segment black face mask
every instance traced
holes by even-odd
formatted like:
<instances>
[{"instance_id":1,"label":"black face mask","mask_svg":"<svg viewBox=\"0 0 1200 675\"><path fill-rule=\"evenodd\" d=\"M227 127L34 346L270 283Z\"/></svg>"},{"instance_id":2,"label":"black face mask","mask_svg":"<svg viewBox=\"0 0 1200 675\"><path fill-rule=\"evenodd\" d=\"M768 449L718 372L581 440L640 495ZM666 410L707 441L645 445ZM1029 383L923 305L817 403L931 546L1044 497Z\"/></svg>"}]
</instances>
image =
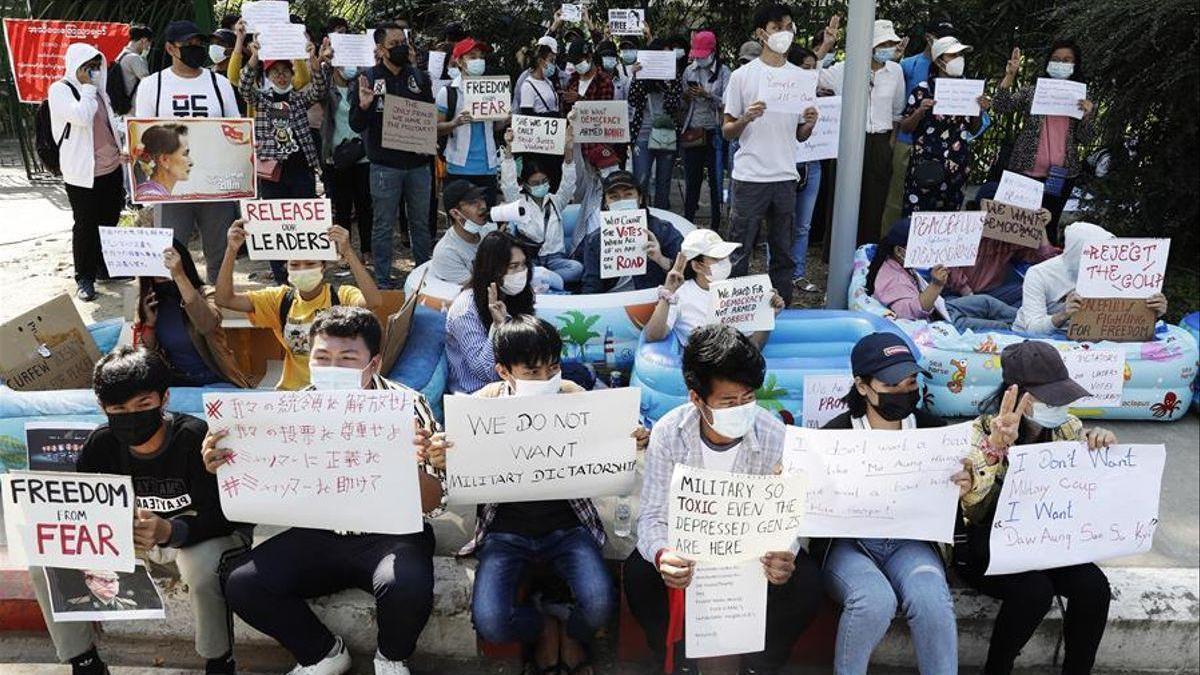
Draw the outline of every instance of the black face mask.
<instances>
[{"instance_id":1,"label":"black face mask","mask_svg":"<svg viewBox=\"0 0 1200 675\"><path fill-rule=\"evenodd\" d=\"M163 423L162 407L156 407L142 411L107 415L110 429L119 442L126 446L138 446L147 443L161 427Z\"/></svg>"},{"instance_id":2,"label":"black face mask","mask_svg":"<svg viewBox=\"0 0 1200 675\"><path fill-rule=\"evenodd\" d=\"M878 402L872 406L883 419L893 422L903 420L915 411L919 400L919 391L915 389L911 392L899 393L884 393L876 392Z\"/></svg>"},{"instance_id":3,"label":"black face mask","mask_svg":"<svg viewBox=\"0 0 1200 675\"><path fill-rule=\"evenodd\" d=\"M200 45L184 45L179 47L179 58L184 64L190 68L197 69L202 67L208 59L206 46Z\"/></svg>"},{"instance_id":4,"label":"black face mask","mask_svg":"<svg viewBox=\"0 0 1200 675\"><path fill-rule=\"evenodd\" d=\"M387 54L387 60L397 67L404 67L408 65L409 59L409 53L407 45L399 45L389 48Z\"/></svg>"}]
</instances>

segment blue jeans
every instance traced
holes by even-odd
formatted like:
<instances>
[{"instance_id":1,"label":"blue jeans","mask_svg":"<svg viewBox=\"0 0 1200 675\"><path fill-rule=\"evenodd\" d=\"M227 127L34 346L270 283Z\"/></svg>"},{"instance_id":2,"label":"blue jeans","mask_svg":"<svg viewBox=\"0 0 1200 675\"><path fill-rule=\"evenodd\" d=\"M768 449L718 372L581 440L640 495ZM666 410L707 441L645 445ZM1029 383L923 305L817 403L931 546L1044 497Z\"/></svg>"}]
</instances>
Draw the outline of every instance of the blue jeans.
<instances>
[{"instance_id":1,"label":"blue jeans","mask_svg":"<svg viewBox=\"0 0 1200 675\"><path fill-rule=\"evenodd\" d=\"M867 673L871 652L884 636L899 606L908 622L920 672L924 675L955 675L958 670L956 622L953 604L947 585L943 563L934 546L927 542L885 539L833 540L824 568L827 590L832 598L842 606L835 648L835 674L840 675L859 675Z\"/></svg>"},{"instance_id":2,"label":"blue jeans","mask_svg":"<svg viewBox=\"0 0 1200 675\"><path fill-rule=\"evenodd\" d=\"M430 195L432 179L429 165L420 166L409 169L400 169L372 163L370 171L371 192L373 207L372 249L375 265L375 275L377 283L385 285L390 283L393 254L393 241L401 197L405 203L407 220L415 264L419 265L429 260L432 252L432 236L429 230Z\"/></svg>"},{"instance_id":3,"label":"blue jeans","mask_svg":"<svg viewBox=\"0 0 1200 675\"><path fill-rule=\"evenodd\" d=\"M567 634L580 642L592 642L597 630L604 626L617 606L615 587L605 565L601 550L586 528L577 526L534 539L508 533L488 532L477 552L479 564L476 572L472 602L472 617L475 628L480 637L489 642L508 642L535 643L541 634L543 617L534 606L516 604L516 595L523 573L531 563L546 563L568 584L574 598L574 606L566 624Z\"/></svg>"},{"instance_id":4,"label":"blue jeans","mask_svg":"<svg viewBox=\"0 0 1200 675\"><path fill-rule=\"evenodd\" d=\"M567 257L562 253L560 253L535 257L535 264L543 267L555 274L560 282L555 290L563 290L563 285L578 282L583 276L583 266L580 262Z\"/></svg>"},{"instance_id":5,"label":"blue jeans","mask_svg":"<svg viewBox=\"0 0 1200 675\"><path fill-rule=\"evenodd\" d=\"M958 329L979 331L1011 329L1017 310L992 296L984 293L947 299L945 301L951 323Z\"/></svg>"},{"instance_id":6,"label":"blue jeans","mask_svg":"<svg viewBox=\"0 0 1200 675\"><path fill-rule=\"evenodd\" d=\"M259 180L259 199L316 198L316 183L315 176L312 170L307 164L302 165L284 162L279 181ZM279 285L286 285L288 281L286 261L272 260L270 266L275 283Z\"/></svg>"},{"instance_id":7,"label":"blue jeans","mask_svg":"<svg viewBox=\"0 0 1200 675\"><path fill-rule=\"evenodd\" d=\"M633 171L635 178L639 185L641 194L646 197L646 203L653 207L666 210L670 210L670 193L673 163L675 158L675 152L649 150L648 141L636 143L633 154ZM650 176L652 169L654 173L654 186L652 194L650 187Z\"/></svg>"},{"instance_id":8,"label":"blue jeans","mask_svg":"<svg viewBox=\"0 0 1200 675\"><path fill-rule=\"evenodd\" d=\"M795 212L793 216L794 230L794 238L792 256L795 263L793 278L798 279L805 277L808 244L814 210L820 188L821 178L821 161L811 161L806 163L807 169L807 183L803 190L797 190Z\"/></svg>"}]
</instances>

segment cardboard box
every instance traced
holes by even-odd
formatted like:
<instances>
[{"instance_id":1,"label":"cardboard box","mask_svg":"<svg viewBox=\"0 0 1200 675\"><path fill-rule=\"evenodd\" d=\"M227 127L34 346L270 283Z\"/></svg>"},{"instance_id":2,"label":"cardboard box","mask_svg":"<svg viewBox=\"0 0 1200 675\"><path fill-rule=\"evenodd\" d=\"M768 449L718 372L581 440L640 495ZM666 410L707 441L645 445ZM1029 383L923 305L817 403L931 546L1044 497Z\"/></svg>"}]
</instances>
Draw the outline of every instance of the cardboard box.
<instances>
[{"instance_id":1,"label":"cardboard box","mask_svg":"<svg viewBox=\"0 0 1200 675\"><path fill-rule=\"evenodd\" d=\"M1157 318L1153 310L1148 307L1145 299L1135 298L1083 298L1081 308L1072 317L1067 338L1077 341L1095 342L1105 340L1120 342L1145 342L1153 339Z\"/></svg>"},{"instance_id":2,"label":"cardboard box","mask_svg":"<svg viewBox=\"0 0 1200 675\"><path fill-rule=\"evenodd\" d=\"M12 389L22 391L34 391L91 388L93 367L101 356L97 347L68 295L63 294L0 325L0 380Z\"/></svg>"}]
</instances>

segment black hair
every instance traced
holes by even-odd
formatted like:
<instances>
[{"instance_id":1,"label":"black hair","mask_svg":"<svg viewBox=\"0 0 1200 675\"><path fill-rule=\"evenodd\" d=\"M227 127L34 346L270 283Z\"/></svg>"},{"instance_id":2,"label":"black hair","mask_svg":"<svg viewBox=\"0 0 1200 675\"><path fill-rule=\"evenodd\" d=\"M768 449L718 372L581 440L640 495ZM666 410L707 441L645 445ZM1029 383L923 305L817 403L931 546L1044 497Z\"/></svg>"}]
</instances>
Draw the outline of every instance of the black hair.
<instances>
[{"instance_id":1,"label":"black hair","mask_svg":"<svg viewBox=\"0 0 1200 675\"><path fill-rule=\"evenodd\" d=\"M754 13L753 24L755 29L765 29L768 24L772 22L780 22L785 18L792 18L793 14L791 8L787 5L779 3L766 3L759 6Z\"/></svg>"},{"instance_id":2,"label":"black hair","mask_svg":"<svg viewBox=\"0 0 1200 675\"><path fill-rule=\"evenodd\" d=\"M874 296L875 284L878 273L887 260L892 258L897 245L889 241L885 237L876 247L874 255L868 267L865 289L867 295Z\"/></svg>"},{"instance_id":3,"label":"black hair","mask_svg":"<svg viewBox=\"0 0 1200 675\"><path fill-rule=\"evenodd\" d=\"M849 411L852 417L862 417L866 415L869 404L866 398L858 390L856 384L852 382L850 389L846 395L840 399L847 404ZM862 375L858 377L864 385L869 386L873 379L871 375Z\"/></svg>"},{"instance_id":4,"label":"black hair","mask_svg":"<svg viewBox=\"0 0 1200 675\"><path fill-rule=\"evenodd\" d=\"M339 29L349 29L349 23L345 18L338 16L332 16L328 18L325 27L327 33L332 33Z\"/></svg>"},{"instance_id":5,"label":"black hair","mask_svg":"<svg viewBox=\"0 0 1200 675\"><path fill-rule=\"evenodd\" d=\"M683 375L688 389L697 393L704 400L711 394L713 381L719 379L738 383L756 390L763 385L766 367L765 360L758 348L741 332L729 326L718 324L709 324L696 329L691 335L683 353L682 362Z\"/></svg>"},{"instance_id":6,"label":"black hair","mask_svg":"<svg viewBox=\"0 0 1200 675\"><path fill-rule=\"evenodd\" d=\"M373 40L376 45L382 45L386 40L387 32L390 30L397 30L403 33L404 28L397 23L388 21L378 24L373 31Z\"/></svg>"},{"instance_id":7,"label":"black hair","mask_svg":"<svg viewBox=\"0 0 1200 675\"><path fill-rule=\"evenodd\" d=\"M374 313L363 307L339 305L319 311L309 329L309 344L311 345L319 334L339 338L350 338L361 337L366 344L371 357L379 355L382 341L382 327L379 320Z\"/></svg>"},{"instance_id":8,"label":"black hair","mask_svg":"<svg viewBox=\"0 0 1200 675\"><path fill-rule=\"evenodd\" d=\"M137 40L145 38L153 39L154 35L153 31L147 26L140 24L134 24L130 26L129 39L131 42Z\"/></svg>"},{"instance_id":9,"label":"black hair","mask_svg":"<svg viewBox=\"0 0 1200 675\"><path fill-rule=\"evenodd\" d=\"M595 47L595 54L598 56L618 56L618 47L610 40L603 40Z\"/></svg>"},{"instance_id":10,"label":"black hair","mask_svg":"<svg viewBox=\"0 0 1200 675\"><path fill-rule=\"evenodd\" d=\"M123 346L104 356L96 365L93 372L93 390L103 406L122 404L143 393L156 392L163 395L169 387L171 379L171 369L160 353L141 347Z\"/></svg>"},{"instance_id":11,"label":"black hair","mask_svg":"<svg viewBox=\"0 0 1200 675\"><path fill-rule=\"evenodd\" d=\"M685 280L694 280L697 276L697 272L693 268L692 263L698 260L700 256L695 257L687 260L684 268L683 275Z\"/></svg>"},{"instance_id":12,"label":"black hair","mask_svg":"<svg viewBox=\"0 0 1200 675\"><path fill-rule=\"evenodd\" d=\"M810 57L817 61L816 53L805 47L798 44L794 44L788 49L787 59L790 63L799 67L803 67L803 63L805 59Z\"/></svg>"},{"instance_id":13,"label":"black hair","mask_svg":"<svg viewBox=\"0 0 1200 675\"><path fill-rule=\"evenodd\" d=\"M558 330L544 320L530 314L516 316L502 324L495 327L491 339L495 363L510 369L518 365L535 367L560 363L563 346L562 340Z\"/></svg>"},{"instance_id":14,"label":"black hair","mask_svg":"<svg viewBox=\"0 0 1200 675\"><path fill-rule=\"evenodd\" d=\"M227 13L222 18L220 22L220 28L232 30L241 19L241 15L237 13Z\"/></svg>"},{"instance_id":15,"label":"black hair","mask_svg":"<svg viewBox=\"0 0 1200 675\"><path fill-rule=\"evenodd\" d=\"M492 322L491 314L488 307L488 289L493 282L499 287L505 275L512 256L512 248L518 248L525 252L527 257L527 282L523 290L515 296L507 296L501 291L509 315L514 317L523 314L534 314L534 296L531 283L533 266L529 260L529 252L524 244L506 232L502 231L494 231L481 238L473 264L471 278L468 284L471 290L480 320L485 329L490 329Z\"/></svg>"},{"instance_id":16,"label":"black hair","mask_svg":"<svg viewBox=\"0 0 1200 675\"><path fill-rule=\"evenodd\" d=\"M531 176L540 173L550 178L550 174L540 161L527 156L523 160L519 180L522 185L526 183Z\"/></svg>"},{"instance_id":17,"label":"black hair","mask_svg":"<svg viewBox=\"0 0 1200 675\"><path fill-rule=\"evenodd\" d=\"M1074 68L1072 74L1068 79L1078 82L1086 82L1084 72L1081 48L1073 39L1061 38L1055 40L1050 46L1046 53L1045 59L1043 65L1043 73L1050 60L1054 52L1064 48L1072 51L1074 60Z\"/></svg>"},{"instance_id":18,"label":"black hair","mask_svg":"<svg viewBox=\"0 0 1200 675\"><path fill-rule=\"evenodd\" d=\"M200 292L205 283L199 275L194 261L187 247L178 240L173 240L172 245L174 249L180 256L184 275L195 289ZM139 322L144 322L148 319L145 315L144 301L147 295L155 286L154 277L143 276L138 278L139 298L136 310ZM182 315L185 322L189 322L187 313L183 311ZM163 297L157 297L159 303L163 301Z\"/></svg>"},{"instance_id":19,"label":"black hair","mask_svg":"<svg viewBox=\"0 0 1200 675\"><path fill-rule=\"evenodd\" d=\"M547 57L551 57L552 59L557 60L557 56L553 50L547 45L537 45L534 54L534 64L531 64L531 68L539 61Z\"/></svg>"}]
</instances>

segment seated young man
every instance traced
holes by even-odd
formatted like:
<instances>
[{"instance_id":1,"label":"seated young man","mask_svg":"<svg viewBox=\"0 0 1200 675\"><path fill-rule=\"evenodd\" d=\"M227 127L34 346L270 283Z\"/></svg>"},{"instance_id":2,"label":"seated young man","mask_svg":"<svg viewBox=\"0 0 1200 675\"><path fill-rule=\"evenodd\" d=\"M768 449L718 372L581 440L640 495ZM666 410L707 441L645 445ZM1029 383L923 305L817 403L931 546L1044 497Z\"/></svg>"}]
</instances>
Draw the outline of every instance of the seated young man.
<instances>
[{"instance_id":1,"label":"seated young man","mask_svg":"<svg viewBox=\"0 0 1200 675\"><path fill-rule=\"evenodd\" d=\"M231 619L220 585L218 568L223 559L248 547L251 526L230 524L221 511L216 478L205 471L199 450L207 432L207 422L185 414L166 412L171 369L157 352L125 346L103 357L94 369L94 391L108 421L90 434L75 465L77 472L130 475L137 499L134 528L135 545L139 553L158 563L174 559L188 592L196 626L195 649L206 661L206 673L235 673ZM35 592L60 660L71 663L73 674L105 674L109 671L96 652L93 622L53 622L48 591L42 567L29 568Z\"/></svg>"},{"instance_id":2,"label":"seated young man","mask_svg":"<svg viewBox=\"0 0 1200 675\"><path fill-rule=\"evenodd\" d=\"M750 339L729 326L709 325L695 329L684 351L682 365L689 401L666 414L654 425L646 455L637 530L637 547L624 563L624 589L632 613L644 631L649 645L659 659L664 659L671 612L667 592L685 590L692 580L694 562L668 548L668 500L672 474L676 464L740 473L764 475L773 473L783 454L784 426L777 416L758 406L755 391L764 384L765 360ZM765 651L741 657L741 673L777 673L785 663L794 643L817 613L823 596L821 577L816 564L804 551L763 552L763 571L769 581ZM696 672L695 664L684 662L685 646L682 641L673 645L675 672Z\"/></svg>"},{"instance_id":3,"label":"seated young man","mask_svg":"<svg viewBox=\"0 0 1200 675\"><path fill-rule=\"evenodd\" d=\"M600 217L598 210L590 215L587 222L588 233L579 248L584 269L582 278L581 293L587 294L628 291L652 288L662 285L681 248L683 237L673 225L648 213L647 270L644 274L602 279L601 274L601 261ZM635 210L646 208L634 175L626 171L614 171L603 180L604 210Z\"/></svg>"},{"instance_id":4,"label":"seated young man","mask_svg":"<svg viewBox=\"0 0 1200 675\"><path fill-rule=\"evenodd\" d=\"M429 268L429 275L434 278L455 284L465 285L469 279L477 250L482 237L498 227L488 221L489 215L485 189L463 179L453 179L443 188L443 205L450 226L434 248Z\"/></svg>"},{"instance_id":5,"label":"seated young man","mask_svg":"<svg viewBox=\"0 0 1200 675\"><path fill-rule=\"evenodd\" d=\"M378 646L374 662L376 674L409 675L406 663L432 610L434 536L428 523L423 532L403 535L339 532L293 527L266 541L232 563L224 587L231 609L251 626L281 643L298 660L293 675L339 675L350 670L351 660L342 638L331 633L317 618L305 600L349 588L359 588L375 596ZM310 327L310 361L314 384L306 389L401 389L405 387L379 375L382 328L374 314L363 308L338 306L320 312ZM416 393L417 454L421 462L426 457L437 423L425 399ZM205 467L214 474L236 449L222 431L205 438L203 454ZM439 507L443 492L440 481L427 471L419 471L422 506L426 514Z\"/></svg>"},{"instance_id":6,"label":"seated young man","mask_svg":"<svg viewBox=\"0 0 1200 675\"><path fill-rule=\"evenodd\" d=\"M309 384L309 326L319 310L339 305L376 308L382 304L382 297L370 272L366 269L351 245L348 231L340 226L331 227L328 233L342 259L349 266L358 287L325 283L325 262L316 260L290 260L286 262L289 285L246 292L234 291L233 272L238 252L246 238L245 221L239 219L232 224L227 235L228 244L216 285L216 302L221 307L247 313L252 326L270 328L284 349L283 373L277 389L300 390Z\"/></svg>"}]
</instances>

